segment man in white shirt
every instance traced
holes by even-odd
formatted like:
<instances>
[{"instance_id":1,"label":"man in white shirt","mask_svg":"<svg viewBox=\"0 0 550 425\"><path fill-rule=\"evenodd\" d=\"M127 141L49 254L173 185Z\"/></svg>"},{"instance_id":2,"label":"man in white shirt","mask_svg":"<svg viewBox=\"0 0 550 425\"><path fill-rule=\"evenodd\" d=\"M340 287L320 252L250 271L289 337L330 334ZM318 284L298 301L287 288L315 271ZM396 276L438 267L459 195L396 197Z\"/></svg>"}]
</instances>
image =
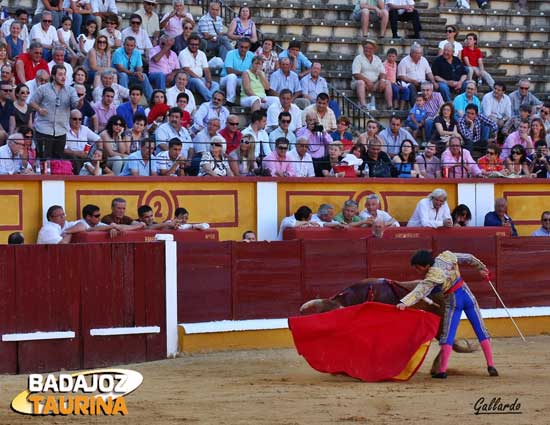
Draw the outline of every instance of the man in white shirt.
<instances>
[{"instance_id":1,"label":"man in white shirt","mask_svg":"<svg viewBox=\"0 0 550 425\"><path fill-rule=\"evenodd\" d=\"M48 64L51 73L51 71L55 65L63 65L66 71L66 75L65 86L70 87L73 82L73 70L72 66L68 63L64 61L65 55L65 50L63 46L58 46L53 49L52 54L52 60Z\"/></svg>"},{"instance_id":2,"label":"man in white shirt","mask_svg":"<svg viewBox=\"0 0 550 425\"><path fill-rule=\"evenodd\" d=\"M410 104L413 105L417 96L417 94L421 88L420 86L422 82L427 81L432 82L434 89L438 89L439 86L435 80L430 65L424 56L423 58L423 47L417 43L413 43L410 48L410 53L399 62L397 69L397 78L406 86L413 85L409 88L410 96Z\"/></svg>"},{"instance_id":3,"label":"man in white shirt","mask_svg":"<svg viewBox=\"0 0 550 425\"><path fill-rule=\"evenodd\" d=\"M176 106L177 102L177 97L179 93L184 92L189 96L189 100L187 105L184 109L192 115L193 115L196 109L196 104L195 99L193 94L187 87L189 76L183 71L179 71L175 76L175 85L172 87L166 90L167 104L171 107Z\"/></svg>"},{"instance_id":4,"label":"man in white shirt","mask_svg":"<svg viewBox=\"0 0 550 425\"><path fill-rule=\"evenodd\" d=\"M114 91L114 95L113 106L118 107L124 100L129 98L129 89L124 87L119 84L114 82L115 71L112 69L106 69L101 72L100 80L100 84L96 87L94 89L92 94L94 102L101 102L103 95L103 89L110 86Z\"/></svg>"},{"instance_id":5,"label":"man in white shirt","mask_svg":"<svg viewBox=\"0 0 550 425\"><path fill-rule=\"evenodd\" d=\"M169 141L177 137L183 144L182 151L183 156L189 161L193 156L194 152L192 140L190 135L186 128L181 125L182 112L179 107L171 107L168 113L168 122L161 124L155 133L157 145L162 151L167 150L169 146Z\"/></svg>"},{"instance_id":6,"label":"man in white shirt","mask_svg":"<svg viewBox=\"0 0 550 425\"><path fill-rule=\"evenodd\" d=\"M94 16L97 23L97 28L100 29L102 28L102 20L109 16L117 16L120 28L121 18L119 15L118 10L116 4L116 0L91 0L92 11L92 15Z\"/></svg>"},{"instance_id":7,"label":"man in white shirt","mask_svg":"<svg viewBox=\"0 0 550 425\"><path fill-rule=\"evenodd\" d=\"M144 0L143 7L139 9L136 13L141 16L144 30L147 32L154 46L157 44L156 42L160 33L160 23L158 14L153 10L157 4L157 0Z\"/></svg>"},{"instance_id":8,"label":"man in white shirt","mask_svg":"<svg viewBox=\"0 0 550 425\"><path fill-rule=\"evenodd\" d=\"M251 115L251 124L246 128L242 132L243 135L247 134L251 134L254 138L255 142L255 157L262 159L269 154L272 150L270 146L268 133L265 131L266 119L265 112L261 110L255 110Z\"/></svg>"},{"instance_id":9,"label":"man in white shirt","mask_svg":"<svg viewBox=\"0 0 550 425\"><path fill-rule=\"evenodd\" d=\"M67 126L67 139L64 152L67 157L72 160L74 172L77 176L84 161L88 156L88 154L93 144L100 140L100 136L82 124L83 116L81 112L77 109L73 109L70 114L70 122Z\"/></svg>"},{"instance_id":10,"label":"man in white shirt","mask_svg":"<svg viewBox=\"0 0 550 425\"><path fill-rule=\"evenodd\" d=\"M49 61L52 57L52 49L55 43L58 43L58 36L54 26L52 26L52 13L48 11L44 11L40 22L32 26L29 36L31 42L35 40L40 42L43 50L42 53L44 60Z\"/></svg>"},{"instance_id":11,"label":"man in white shirt","mask_svg":"<svg viewBox=\"0 0 550 425\"><path fill-rule=\"evenodd\" d=\"M495 82L492 91L484 95L481 103L483 114L495 122L500 130L512 116L511 107L511 102L509 96L505 94L505 85L499 82Z\"/></svg>"},{"instance_id":12,"label":"man in white shirt","mask_svg":"<svg viewBox=\"0 0 550 425\"><path fill-rule=\"evenodd\" d=\"M429 227L433 228L448 227L452 227L453 223L450 211L447 202L447 193L442 189L435 189L428 197L419 201L406 227Z\"/></svg>"},{"instance_id":13,"label":"man in white shirt","mask_svg":"<svg viewBox=\"0 0 550 425\"><path fill-rule=\"evenodd\" d=\"M38 233L37 244L64 244L69 243L73 234L86 230L86 227L82 223L76 222L70 222L66 220L66 216L62 206L54 205L47 210L46 216L48 221L43 226Z\"/></svg>"},{"instance_id":14,"label":"man in white shirt","mask_svg":"<svg viewBox=\"0 0 550 425\"><path fill-rule=\"evenodd\" d=\"M221 127L220 119L216 117L213 117L208 120L207 126L197 133L193 139L195 153L201 153L206 152L210 150L210 141L213 137L217 135Z\"/></svg>"},{"instance_id":15,"label":"man in white shirt","mask_svg":"<svg viewBox=\"0 0 550 425\"><path fill-rule=\"evenodd\" d=\"M293 166L295 171L296 177L315 177L315 173L313 165L313 161L311 156L308 152L309 141L307 137L301 137L297 139L295 149L291 150L288 154L293 162Z\"/></svg>"},{"instance_id":16,"label":"man in white shirt","mask_svg":"<svg viewBox=\"0 0 550 425\"><path fill-rule=\"evenodd\" d=\"M141 27L142 21L142 17L137 14L132 14L130 17L130 26L121 31L123 44L126 37L131 36L136 39L136 49L142 54L143 60L147 62L149 59L149 52L153 47L149 36L145 30Z\"/></svg>"},{"instance_id":17,"label":"man in white shirt","mask_svg":"<svg viewBox=\"0 0 550 425\"><path fill-rule=\"evenodd\" d=\"M33 173L31 165L27 162L27 166L23 168L21 158L21 154L25 147L24 138L21 133L14 133L9 136L6 144L0 147L0 175L27 174L31 174Z\"/></svg>"},{"instance_id":18,"label":"man in white shirt","mask_svg":"<svg viewBox=\"0 0 550 425\"><path fill-rule=\"evenodd\" d=\"M340 223L334 219L335 213L334 207L329 204L321 204L319 207L318 212L311 217L311 222L319 224L320 227L329 228L347 228L347 225Z\"/></svg>"},{"instance_id":19,"label":"man in white shirt","mask_svg":"<svg viewBox=\"0 0 550 425\"><path fill-rule=\"evenodd\" d=\"M365 221L367 226L373 226L375 221L378 219L383 221L385 227L399 227L400 225L398 221L385 211L380 209L380 202L379 198L376 194L372 194L367 196L365 204L365 209L361 211L359 215L361 219Z\"/></svg>"},{"instance_id":20,"label":"man in white shirt","mask_svg":"<svg viewBox=\"0 0 550 425\"><path fill-rule=\"evenodd\" d=\"M297 105L292 103L292 92L288 89L283 89L279 94L279 102L273 103L267 110L267 126L269 133L278 127L279 121L279 114L282 112L288 112L291 116L291 122L289 126L289 131L293 132L302 127L301 110Z\"/></svg>"},{"instance_id":21,"label":"man in white shirt","mask_svg":"<svg viewBox=\"0 0 550 425\"><path fill-rule=\"evenodd\" d=\"M174 138L169 141L168 150L160 152L155 158L157 162L158 169L161 176L184 176L185 174L184 168L186 159L184 155L182 155L182 150L183 142L178 138Z\"/></svg>"}]
</instances>

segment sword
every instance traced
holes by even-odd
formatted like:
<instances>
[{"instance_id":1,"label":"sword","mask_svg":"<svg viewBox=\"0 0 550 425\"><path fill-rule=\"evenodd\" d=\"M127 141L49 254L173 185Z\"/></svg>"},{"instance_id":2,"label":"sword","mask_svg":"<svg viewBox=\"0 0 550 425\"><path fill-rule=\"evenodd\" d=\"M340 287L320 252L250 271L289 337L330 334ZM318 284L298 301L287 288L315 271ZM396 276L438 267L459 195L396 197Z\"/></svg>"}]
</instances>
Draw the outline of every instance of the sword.
<instances>
[{"instance_id":1,"label":"sword","mask_svg":"<svg viewBox=\"0 0 550 425\"><path fill-rule=\"evenodd\" d=\"M508 309L505 305L503 301L489 277L487 275L486 280L488 282L498 299L508 315L518 332L523 341L526 342L526 340L524 336L516 322L512 316Z\"/></svg>"}]
</instances>

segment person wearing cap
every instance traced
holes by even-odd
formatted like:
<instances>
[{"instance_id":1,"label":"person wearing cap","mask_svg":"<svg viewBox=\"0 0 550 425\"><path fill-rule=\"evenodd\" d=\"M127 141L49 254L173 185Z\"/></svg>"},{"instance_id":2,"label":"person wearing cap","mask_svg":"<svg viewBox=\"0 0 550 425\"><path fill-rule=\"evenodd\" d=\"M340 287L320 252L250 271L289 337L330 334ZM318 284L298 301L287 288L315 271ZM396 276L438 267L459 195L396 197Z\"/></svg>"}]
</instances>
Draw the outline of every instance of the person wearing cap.
<instances>
[{"instance_id":1,"label":"person wearing cap","mask_svg":"<svg viewBox=\"0 0 550 425\"><path fill-rule=\"evenodd\" d=\"M384 94L388 109L392 109L392 91L391 84L386 78L385 69L379 57L374 54L378 46L375 41L368 39L363 44L363 53L356 56L352 64L352 73L353 77L352 86L356 90L360 105L365 108L375 110L373 92L383 92ZM369 106L366 101L367 96L372 97Z\"/></svg>"},{"instance_id":2,"label":"person wearing cap","mask_svg":"<svg viewBox=\"0 0 550 425\"><path fill-rule=\"evenodd\" d=\"M160 34L159 17L157 13L154 10L157 4L157 0L145 0L142 7L135 12L138 15L142 18L142 28L146 31L151 40L154 47L158 44L158 38Z\"/></svg>"}]
</instances>

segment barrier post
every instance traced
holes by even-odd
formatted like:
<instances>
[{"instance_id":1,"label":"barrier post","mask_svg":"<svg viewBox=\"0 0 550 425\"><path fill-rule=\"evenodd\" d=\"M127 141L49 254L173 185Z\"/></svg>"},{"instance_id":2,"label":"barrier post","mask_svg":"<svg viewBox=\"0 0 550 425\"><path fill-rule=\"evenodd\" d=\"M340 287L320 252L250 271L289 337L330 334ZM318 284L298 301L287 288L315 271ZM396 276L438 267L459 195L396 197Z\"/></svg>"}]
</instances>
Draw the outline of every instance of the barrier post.
<instances>
[{"instance_id":1,"label":"barrier post","mask_svg":"<svg viewBox=\"0 0 550 425\"><path fill-rule=\"evenodd\" d=\"M177 306L177 245L172 234L158 234L154 237L159 241L164 241L165 249L165 289L166 321L166 354L167 358L175 357L178 351Z\"/></svg>"}]
</instances>

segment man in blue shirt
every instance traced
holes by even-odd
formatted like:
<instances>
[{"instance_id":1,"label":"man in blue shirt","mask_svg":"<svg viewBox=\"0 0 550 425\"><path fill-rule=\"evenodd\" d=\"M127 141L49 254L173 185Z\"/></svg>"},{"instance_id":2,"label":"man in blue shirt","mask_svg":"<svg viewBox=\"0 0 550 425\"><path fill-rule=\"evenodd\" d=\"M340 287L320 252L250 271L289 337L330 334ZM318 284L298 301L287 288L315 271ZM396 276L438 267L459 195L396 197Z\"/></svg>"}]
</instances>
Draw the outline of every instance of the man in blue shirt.
<instances>
[{"instance_id":1,"label":"man in blue shirt","mask_svg":"<svg viewBox=\"0 0 550 425\"><path fill-rule=\"evenodd\" d=\"M297 73L300 79L309 73L310 68L312 67L312 63L301 51L301 42L297 40L293 40L289 42L288 49L283 51L279 54L279 58L289 58L291 66L291 70Z\"/></svg>"},{"instance_id":2,"label":"man in blue shirt","mask_svg":"<svg viewBox=\"0 0 550 425\"><path fill-rule=\"evenodd\" d=\"M155 141L151 138L141 139L140 148L141 149L129 155L126 160L123 170L120 175L123 176L158 176L158 170L157 165L153 153L155 149Z\"/></svg>"},{"instance_id":3,"label":"man in blue shirt","mask_svg":"<svg viewBox=\"0 0 550 425\"><path fill-rule=\"evenodd\" d=\"M511 227L511 236L518 236L518 234L512 219L507 213L507 203L506 199L502 198L497 198L495 201L495 210L486 214L484 221L484 226L487 227Z\"/></svg>"},{"instance_id":4,"label":"man in blue shirt","mask_svg":"<svg viewBox=\"0 0 550 425\"><path fill-rule=\"evenodd\" d=\"M541 227L532 233L531 236L544 237L549 237L550 235L550 211L544 211L541 216Z\"/></svg>"},{"instance_id":5,"label":"man in blue shirt","mask_svg":"<svg viewBox=\"0 0 550 425\"><path fill-rule=\"evenodd\" d=\"M221 88L226 91L226 104L229 106L233 106L235 102L237 86L240 86L242 73L251 68L252 60L254 58L254 54L250 52L251 42L249 38L241 38L237 44L237 48L228 52L224 62L224 67L221 73L222 78L220 82Z\"/></svg>"},{"instance_id":6,"label":"man in blue shirt","mask_svg":"<svg viewBox=\"0 0 550 425\"><path fill-rule=\"evenodd\" d=\"M142 56L136 48L136 39L132 36L128 36L125 40L123 46L115 50L112 57L112 65L116 68L118 76L119 84L127 88L129 83L133 84L137 84L143 87L143 91L146 97L150 98L153 90L147 75L143 71L143 67Z\"/></svg>"},{"instance_id":7,"label":"man in blue shirt","mask_svg":"<svg viewBox=\"0 0 550 425\"><path fill-rule=\"evenodd\" d=\"M116 111L119 116L123 117L129 129L133 128L133 117L137 114L146 115L144 109L139 103L141 99L142 94L142 90L140 86L131 86L129 91L130 97L129 101L125 102L118 106Z\"/></svg>"}]
</instances>

